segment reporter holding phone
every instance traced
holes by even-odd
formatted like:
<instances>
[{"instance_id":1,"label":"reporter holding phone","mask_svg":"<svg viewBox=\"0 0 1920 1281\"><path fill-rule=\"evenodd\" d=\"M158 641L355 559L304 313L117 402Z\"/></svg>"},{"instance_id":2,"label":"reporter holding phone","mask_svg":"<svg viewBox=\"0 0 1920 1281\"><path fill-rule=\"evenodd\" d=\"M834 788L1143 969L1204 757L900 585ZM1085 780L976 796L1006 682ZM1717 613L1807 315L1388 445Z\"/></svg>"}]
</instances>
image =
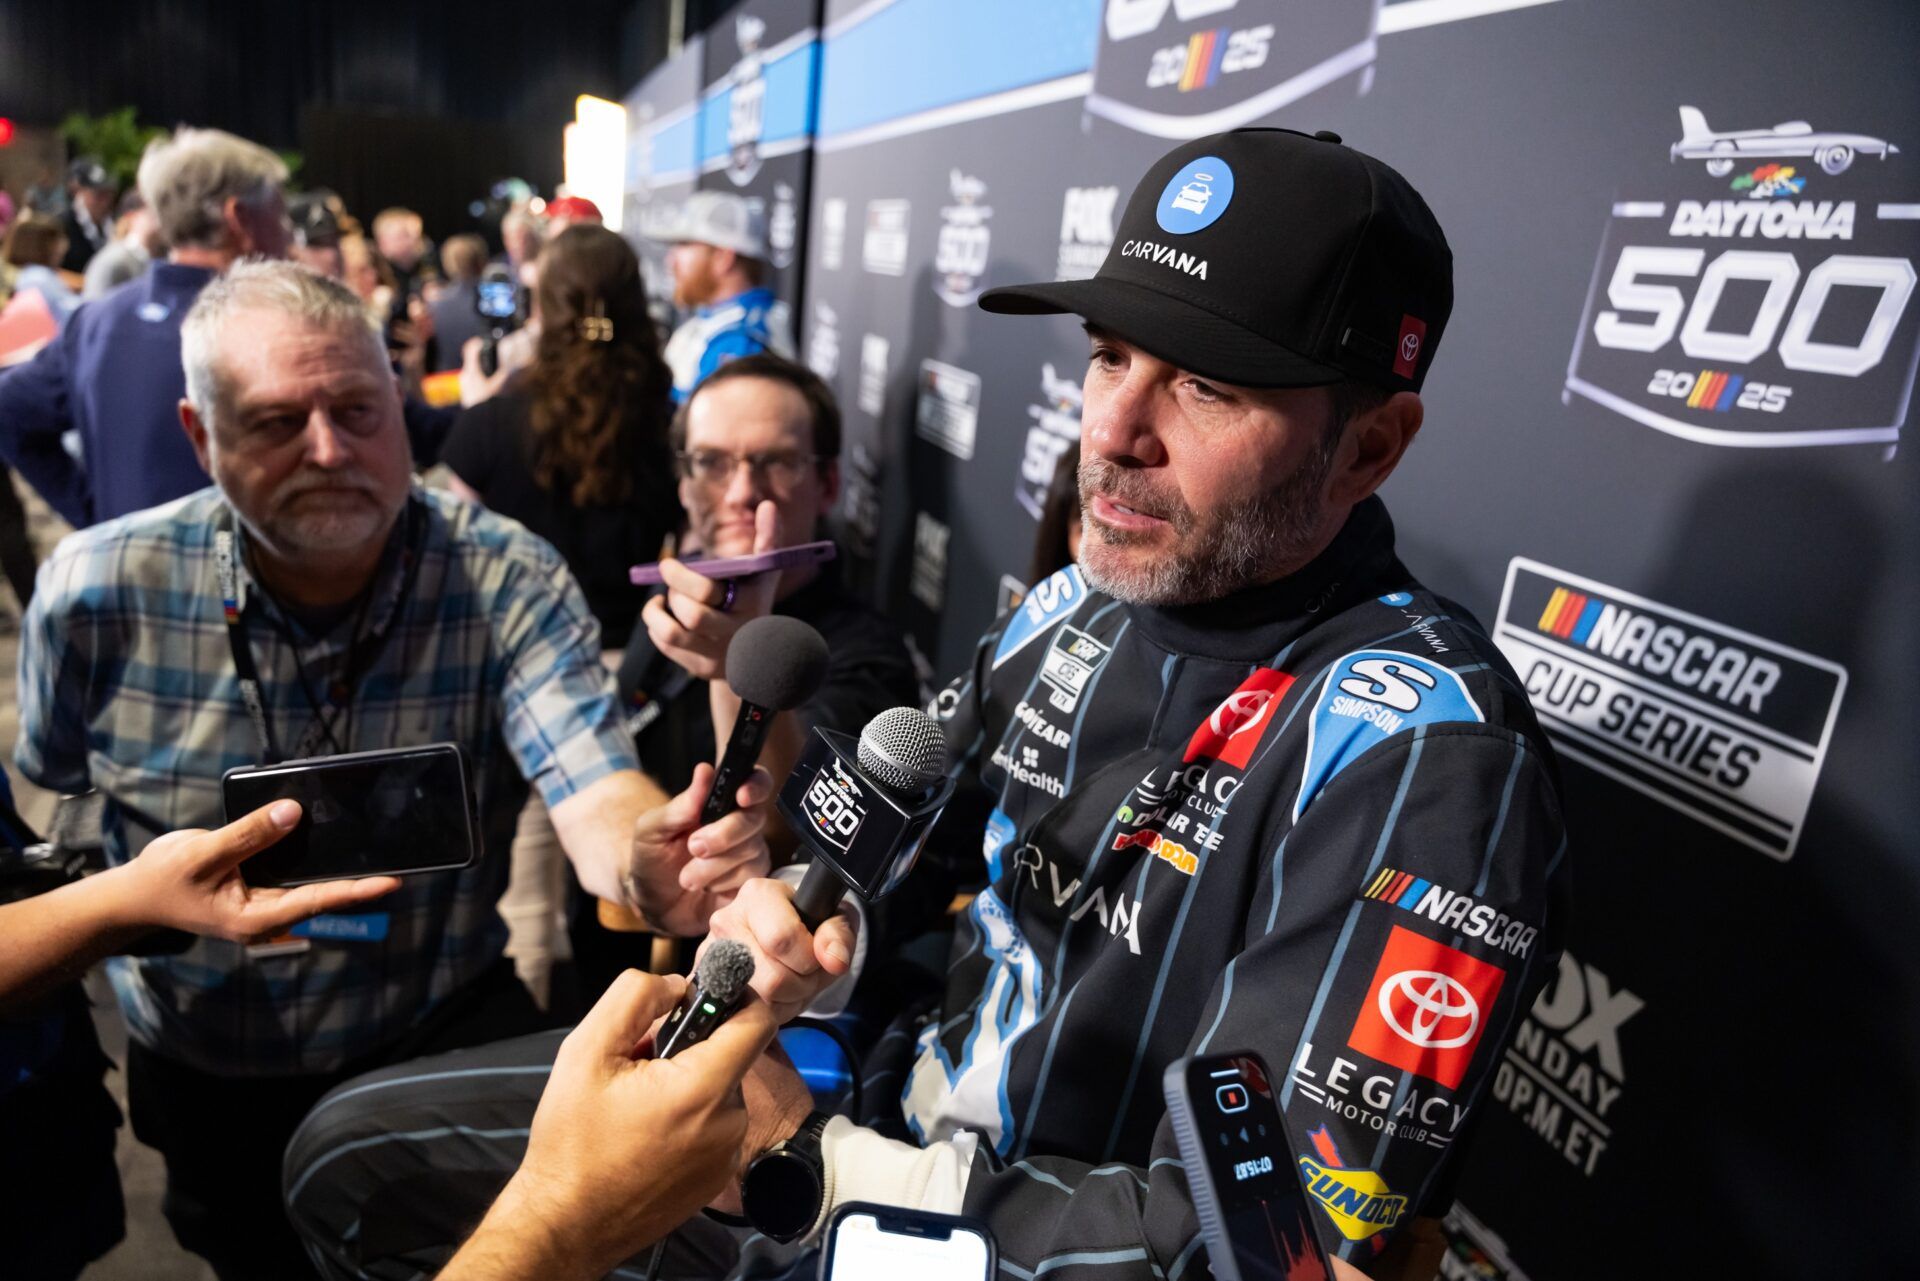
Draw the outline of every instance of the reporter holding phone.
<instances>
[{"instance_id":1,"label":"reporter holding phone","mask_svg":"<svg viewBox=\"0 0 1920 1281\"><path fill-rule=\"evenodd\" d=\"M224 1276L305 1276L310 1270L280 1210L278 1173L285 1141L310 1105L341 1079L397 1059L531 1030L540 1018L503 957L506 929L495 908L508 877L508 845L529 783L537 787L582 884L598 896L629 903L643 886L654 926L690 935L769 861L761 831L771 783L762 774L741 787L741 810L701 830L640 772L600 655L598 626L557 552L516 524L413 484L399 392L378 336L349 290L288 263L242 263L205 288L183 326L184 429L214 487L68 537L43 567L22 633L18 767L48 790L104 794L103 843L110 866L126 865L169 830L217 826L225 770L310 756L456 742L472 762L484 853L471 868L410 878L379 904L318 922L293 944L260 951L228 939L199 939L181 955L116 958L109 968L129 1029L129 1101L135 1133L167 1159L166 1212L178 1238Z\"/></svg>"},{"instance_id":2,"label":"reporter holding phone","mask_svg":"<svg viewBox=\"0 0 1920 1281\"><path fill-rule=\"evenodd\" d=\"M262 889L249 886L241 875L240 863L287 835L301 819L301 806L284 800L263 807L219 829L174 831L152 841L137 859L27 900L0 905L0 1012L5 1012L79 976L94 962L126 948L149 930L168 928L239 942L262 940L314 916L368 904L398 888L400 881L390 876L315 883L292 889Z\"/></svg>"}]
</instances>

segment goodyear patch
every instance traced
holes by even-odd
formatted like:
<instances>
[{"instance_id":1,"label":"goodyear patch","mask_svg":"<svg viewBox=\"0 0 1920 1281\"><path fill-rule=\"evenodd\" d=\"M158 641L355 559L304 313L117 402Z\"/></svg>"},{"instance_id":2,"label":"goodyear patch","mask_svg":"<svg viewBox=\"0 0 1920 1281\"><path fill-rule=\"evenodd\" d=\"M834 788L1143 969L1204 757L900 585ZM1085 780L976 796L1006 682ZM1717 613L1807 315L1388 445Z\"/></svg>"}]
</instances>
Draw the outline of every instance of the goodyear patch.
<instances>
[{"instance_id":1,"label":"goodyear patch","mask_svg":"<svg viewBox=\"0 0 1920 1281\"><path fill-rule=\"evenodd\" d=\"M1309 721L1307 760L1294 811L1296 821L1317 793L1342 769L1388 737L1414 726L1453 722L1485 722L1485 716L1458 675L1446 667L1403 651L1369 649L1348 654L1331 667Z\"/></svg>"}]
</instances>

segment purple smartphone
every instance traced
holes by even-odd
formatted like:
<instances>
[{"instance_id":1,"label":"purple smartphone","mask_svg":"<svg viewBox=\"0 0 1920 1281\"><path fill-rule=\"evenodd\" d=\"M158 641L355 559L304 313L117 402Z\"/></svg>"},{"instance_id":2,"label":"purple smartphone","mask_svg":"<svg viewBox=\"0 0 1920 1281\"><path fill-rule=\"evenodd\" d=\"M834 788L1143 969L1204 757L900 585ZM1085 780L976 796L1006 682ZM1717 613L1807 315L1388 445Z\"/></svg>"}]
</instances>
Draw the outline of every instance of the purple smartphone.
<instances>
[{"instance_id":1,"label":"purple smartphone","mask_svg":"<svg viewBox=\"0 0 1920 1281\"><path fill-rule=\"evenodd\" d=\"M773 570L824 563L837 557L837 547L832 541L822 540L747 556L709 560L694 556L682 558L683 562L707 578L718 580L742 578ZM657 562L631 567L630 580L634 586L658 585L662 580Z\"/></svg>"}]
</instances>

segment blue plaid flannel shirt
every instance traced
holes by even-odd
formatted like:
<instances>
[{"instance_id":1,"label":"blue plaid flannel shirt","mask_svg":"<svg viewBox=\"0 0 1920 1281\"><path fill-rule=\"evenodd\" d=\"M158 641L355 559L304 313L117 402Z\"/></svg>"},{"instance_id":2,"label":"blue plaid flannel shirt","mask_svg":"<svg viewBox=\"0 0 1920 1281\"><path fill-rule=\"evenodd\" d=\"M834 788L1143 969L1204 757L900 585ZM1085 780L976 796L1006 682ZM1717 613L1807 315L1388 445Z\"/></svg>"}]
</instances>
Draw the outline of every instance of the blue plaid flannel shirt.
<instances>
[{"instance_id":1,"label":"blue plaid flannel shirt","mask_svg":"<svg viewBox=\"0 0 1920 1281\"><path fill-rule=\"evenodd\" d=\"M598 626L558 552L517 523L418 486L410 501L426 505L426 531L413 591L401 602L398 534L379 571L364 628L400 609L384 649L356 691L340 749L348 752L452 740L465 746L474 769L482 816L484 854L472 869L416 877L366 910L390 913L383 942L316 940L304 954L253 958L239 944L203 938L180 956L116 959L110 972L132 1036L159 1054L209 1072L257 1076L329 1072L392 1044L438 1004L501 957L508 932L495 907L509 875L509 846L529 779L550 807L616 770L638 768L610 675L599 660ZM104 836L108 861L121 864L162 832L222 824L221 773L259 760L259 746L234 673L215 568L214 531L225 500L214 488L100 525L66 538L40 570L20 649L18 766L30 780L63 793L98 788L107 798ZM297 625L251 579L241 561L240 602L276 741L289 751L313 719L288 638ZM308 673L343 671L353 628L346 622L300 648Z\"/></svg>"}]
</instances>

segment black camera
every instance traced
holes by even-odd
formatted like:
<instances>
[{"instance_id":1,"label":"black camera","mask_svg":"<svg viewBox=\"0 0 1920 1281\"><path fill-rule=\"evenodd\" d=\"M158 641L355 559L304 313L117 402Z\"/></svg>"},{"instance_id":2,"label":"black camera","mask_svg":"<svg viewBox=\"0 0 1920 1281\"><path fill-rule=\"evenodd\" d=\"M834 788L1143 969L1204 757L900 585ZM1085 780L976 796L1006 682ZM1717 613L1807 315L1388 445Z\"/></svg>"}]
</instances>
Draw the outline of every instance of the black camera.
<instances>
[{"instance_id":1,"label":"black camera","mask_svg":"<svg viewBox=\"0 0 1920 1281\"><path fill-rule=\"evenodd\" d=\"M522 325L524 317L524 292L509 266L495 262L484 270L476 286L475 307L486 328L480 358L482 372L490 378L498 369L498 342Z\"/></svg>"}]
</instances>

